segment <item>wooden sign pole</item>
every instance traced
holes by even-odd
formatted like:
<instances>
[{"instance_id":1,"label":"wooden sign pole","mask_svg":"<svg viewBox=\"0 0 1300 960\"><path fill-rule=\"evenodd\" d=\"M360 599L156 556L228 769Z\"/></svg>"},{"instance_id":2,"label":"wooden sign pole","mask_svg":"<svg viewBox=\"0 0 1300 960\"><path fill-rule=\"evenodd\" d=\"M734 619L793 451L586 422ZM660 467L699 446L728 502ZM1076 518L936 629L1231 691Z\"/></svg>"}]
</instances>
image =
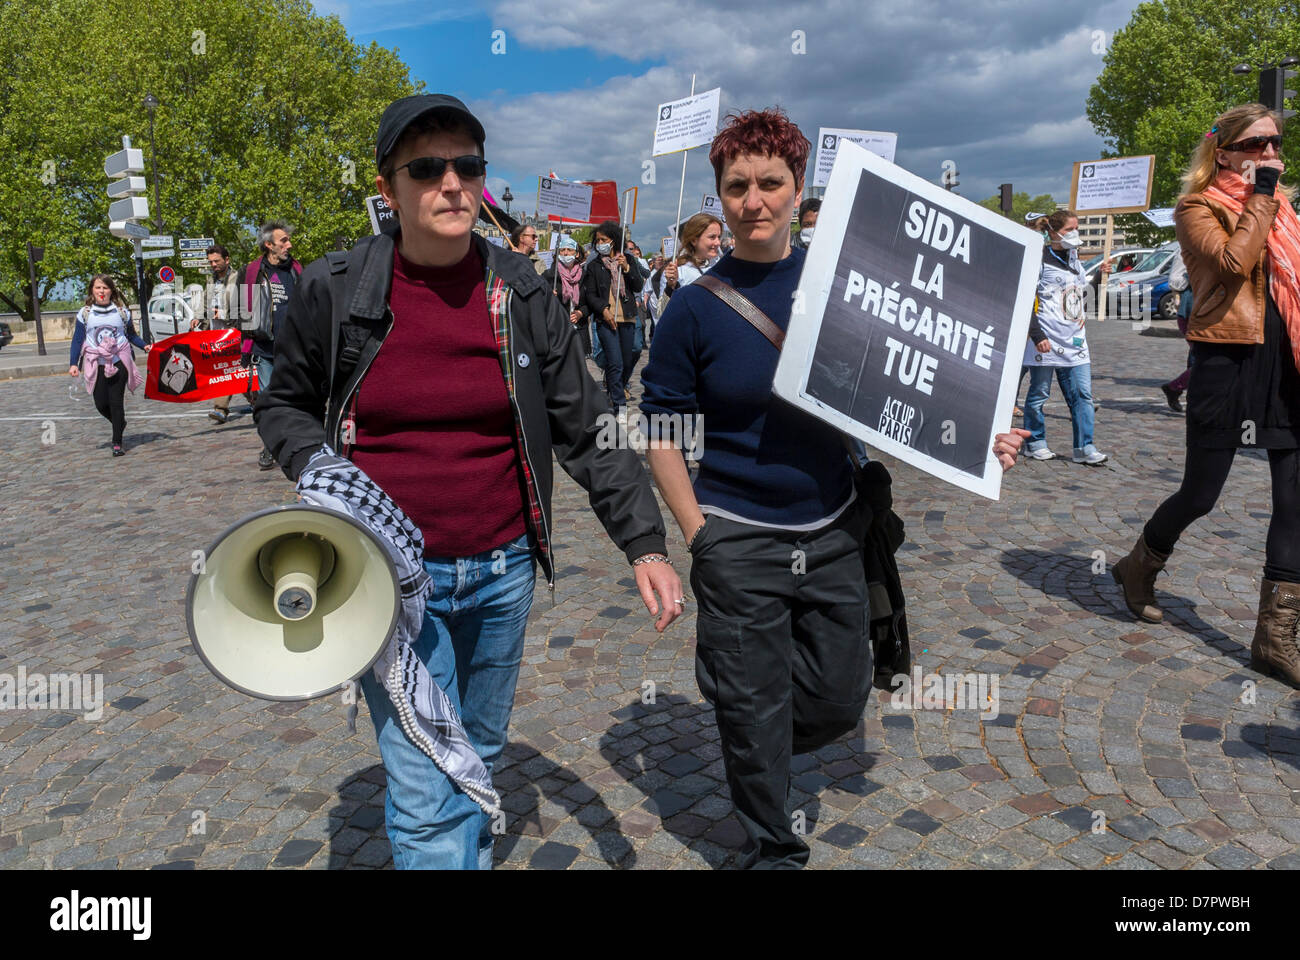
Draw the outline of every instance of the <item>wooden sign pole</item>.
<instances>
[{"instance_id":1,"label":"wooden sign pole","mask_svg":"<svg viewBox=\"0 0 1300 960\"><path fill-rule=\"evenodd\" d=\"M1107 310L1109 272L1102 272L1102 268L1108 266L1111 253L1113 229L1113 215L1108 213L1105 218L1105 231L1101 267L1099 267L1100 278L1098 288L1097 320L1105 322Z\"/></svg>"}]
</instances>

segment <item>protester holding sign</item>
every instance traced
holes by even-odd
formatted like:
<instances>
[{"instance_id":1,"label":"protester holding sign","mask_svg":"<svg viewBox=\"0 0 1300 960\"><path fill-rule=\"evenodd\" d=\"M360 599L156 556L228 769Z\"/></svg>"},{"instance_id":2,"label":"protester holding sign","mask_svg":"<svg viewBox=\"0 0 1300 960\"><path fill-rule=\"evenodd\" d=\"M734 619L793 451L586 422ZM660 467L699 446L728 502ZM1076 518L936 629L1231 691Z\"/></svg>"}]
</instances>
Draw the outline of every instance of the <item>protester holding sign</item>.
<instances>
[{"instance_id":1,"label":"protester holding sign","mask_svg":"<svg viewBox=\"0 0 1300 960\"><path fill-rule=\"evenodd\" d=\"M131 345L148 351L152 348L136 334L128 306L110 275L101 274L93 277L82 308L77 314L70 354L69 375L81 375L99 413L112 424L112 457L122 456L125 452L122 445L125 422L124 397L127 388L134 392L144 381L135 364Z\"/></svg>"},{"instance_id":2,"label":"protester holding sign","mask_svg":"<svg viewBox=\"0 0 1300 960\"><path fill-rule=\"evenodd\" d=\"M745 297L779 338L788 328L806 253L792 244L789 227L802 187L810 143L783 113L775 109L732 116L713 141L710 155L727 222L737 243L703 279L681 288L664 311L643 379L642 411L650 421L648 459L658 487L676 519L692 556L691 581L698 609L696 677L702 694L714 705L731 796L746 837L742 865L762 868L801 867L809 857L808 847L792 828L789 792L792 753L815 750L855 728L867 701L873 676L866 583L861 548L871 512L855 494L853 466L842 433L772 395L779 349L758 326L710 290L713 279ZM677 437L666 436L664 425L697 417L703 432L699 477L692 486ZM1013 462L1021 438L1003 434L996 449L1005 466Z\"/></svg>"},{"instance_id":3,"label":"protester holding sign","mask_svg":"<svg viewBox=\"0 0 1300 960\"><path fill-rule=\"evenodd\" d=\"M1300 618L1300 221L1290 205L1294 190L1278 183L1285 166L1278 156L1280 119L1263 105L1249 103L1221 114L1197 147L1182 181L1186 190L1175 210L1175 225L1195 304L1186 332L1193 354L1187 404L1187 451L1182 485L1153 513L1132 551L1112 568L1130 610L1141 619L1159 623L1163 614L1154 597L1154 582L1184 529L1212 510L1224 486L1238 448L1266 449L1272 478L1272 513L1267 536L1257 623L1251 649L1251 667L1257 671L1280 674L1291 685L1300 687L1300 651L1297 647L1297 623Z\"/></svg>"},{"instance_id":4,"label":"protester holding sign","mask_svg":"<svg viewBox=\"0 0 1300 960\"><path fill-rule=\"evenodd\" d=\"M1030 371L1030 386L1025 401L1024 426L1031 434L1026 451L1028 457L1044 461L1056 457L1046 444L1044 410L1054 372L1071 413L1073 433L1073 462L1097 466L1109 458L1093 444L1094 416L1091 387L1090 358L1084 327L1089 280L1076 252L1081 243L1077 228L1078 216L1062 208L1030 225L1035 229L1048 231L1049 242L1044 248L1035 311L1023 363Z\"/></svg>"},{"instance_id":5,"label":"protester holding sign","mask_svg":"<svg viewBox=\"0 0 1300 960\"><path fill-rule=\"evenodd\" d=\"M591 338L588 319L581 292L583 268L577 257L578 244L569 235L561 235L556 248L556 262L542 274L542 280L560 300L583 344L585 356L591 356Z\"/></svg>"},{"instance_id":6,"label":"protester holding sign","mask_svg":"<svg viewBox=\"0 0 1300 960\"><path fill-rule=\"evenodd\" d=\"M703 274L718 257L721 245L722 224L710 214L698 213L687 220L680 229L677 256L665 269L657 291L662 298L670 298L678 289L691 283Z\"/></svg>"},{"instance_id":7,"label":"protester holding sign","mask_svg":"<svg viewBox=\"0 0 1300 960\"><path fill-rule=\"evenodd\" d=\"M607 220L595 229L592 240L596 255L585 267L582 283L584 303L595 323L604 356L605 383L611 406L618 411L619 420L626 422L626 406L630 398L626 386L632 375L636 354L635 345L638 317L635 295L641 289L642 281L640 272L632 267L625 254L615 251L622 232L617 222Z\"/></svg>"}]
</instances>

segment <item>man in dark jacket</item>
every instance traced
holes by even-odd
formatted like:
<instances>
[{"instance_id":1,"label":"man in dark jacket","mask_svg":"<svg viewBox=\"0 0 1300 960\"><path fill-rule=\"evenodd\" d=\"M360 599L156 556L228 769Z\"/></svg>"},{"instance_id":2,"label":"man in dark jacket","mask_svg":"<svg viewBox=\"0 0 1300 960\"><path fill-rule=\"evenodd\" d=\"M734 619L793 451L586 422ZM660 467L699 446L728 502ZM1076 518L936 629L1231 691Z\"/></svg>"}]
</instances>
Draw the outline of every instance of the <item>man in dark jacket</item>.
<instances>
[{"instance_id":1,"label":"man in dark jacket","mask_svg":"<svg viewBox=\"0 0 1300 960\"><path fill-rule=\"evenodd\" d=\"M291 255L290 229L287 223L276 219L263 224L259 232L259 245L262 255L246 265L241 274L242 308L250 319L252 360L257 369L259 390L267 389L273 373L274 341L282 326L294 285L303 268ZM270 470L276 465L271 452L264 448L259 457L259 469Z\"/></svg>"},{"instance_id":2,"label":"man in dark jacket","mask_svg":"<svg viewBox=\"0 0 1300 960\"><path fill-rule=\"evenodd\" d=\"M395 101L380 119L376 152L378 189L400 221L397 235L366 237L348 255L315 262L303 273L277 341L275 378L255 409L259 432L289 477L295 479L313 453L327 443L367 473L422 529L425 565L434 583L416 651L452 702L489 772L505 744L538 562L553 586L555 568L550 529L551 451L570 475L588 490L596 515L632 565L638 587L661 632L682 611L683 589L665 554L665 528L645 472L632 450L601 442L597 418L607 409L590 377L567 315L525 260L472 234L485 178L482 125L460 101L445 95L420 95ZM387 825L396 867L491 868L492 822L403 732L388 696L371 671L362 680L388 777Z\"/></svg>"}]
</instances>

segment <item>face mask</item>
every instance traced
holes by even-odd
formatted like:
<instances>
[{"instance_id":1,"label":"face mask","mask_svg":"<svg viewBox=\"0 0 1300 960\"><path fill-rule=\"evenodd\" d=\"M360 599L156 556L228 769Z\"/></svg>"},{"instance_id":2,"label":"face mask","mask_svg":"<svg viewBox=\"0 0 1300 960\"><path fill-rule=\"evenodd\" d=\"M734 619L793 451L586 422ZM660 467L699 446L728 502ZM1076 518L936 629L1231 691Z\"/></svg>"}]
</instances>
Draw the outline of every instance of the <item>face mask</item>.
<instances>
[{"instance_id":1,"label":"face mask","mask_svg":"<svg viewBox=\"0 0 1300 960\"><path fill-rule=\"evenodd\" d=\"M611 249L611 244L607 243L604 243L596 245L597 252L603 256L609 254Z\"/></svg>"},{"instance_id":2,"label":"face mask","mask_svg":"<svg viewBox=\"0 0 1300 960\"><path fill-rule=\"evenodd\" d=\"M1061 235L1058 242L1067 249L1074 249L1079 247L1083 244L1077 228L1069 232Z\"/></svg>"},{"instance_id":3,"label":"face mask","mask_svg":"<svg viewBox=\"0 0 1300 960\"><path fill-rule=\"evenodd\" d=\"M559 256L559 261L566 266L571 264L576 260L576 256L571 254L563 254Z\"/></svg>"},{"instance_id":4,"label":"face mask","mask_svg":"<svg viewBox=\"0 0 1300 960\"><path fill-rule=\"evenodd\" d=\"M799 236L802 242L805 246L809 245L814 235L814 227L810 226L811 227L802 228L799 232Z\"/></svg>"}]
</instances>

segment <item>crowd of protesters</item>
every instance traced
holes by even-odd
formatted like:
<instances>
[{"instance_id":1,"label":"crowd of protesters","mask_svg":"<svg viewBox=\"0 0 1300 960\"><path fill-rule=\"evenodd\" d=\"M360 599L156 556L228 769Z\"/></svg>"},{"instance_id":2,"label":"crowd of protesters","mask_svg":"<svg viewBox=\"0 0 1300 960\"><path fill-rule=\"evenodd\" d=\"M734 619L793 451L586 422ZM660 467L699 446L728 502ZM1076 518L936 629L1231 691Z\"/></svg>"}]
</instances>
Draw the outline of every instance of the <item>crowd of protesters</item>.
<instances>
[{"instance_id":1,"label":"crowd of protesters","mask_svg":"<svg viewBox=\"0 0 1300 960\"><path fill-rule=\"evenodd\" d=\"M874 512L861 487L862 461L837 430L772 396L773 374L822 202L801 199L810 142L780 109L728 116L709 149L725 222L701 213L680 224L674 256L645 256L614 221L594 227L590 251L561 233L548 266L537 253L538 230L523 224L499 248L474 232L486 172L484 127L463 103L443 94L396 100L380 118L376 147L379 190L401 224L398 234L362 238L342 260L297 264L287 224L270 220L259 232L259 256L236 271L224 246L210 247L209 324L241 329L245 357L259 372L254 414L264 447L258 464L296 480L323 449L334 450L379 485L417 528L432 584L415 652L454 707L489 774L505 743L536 573L556 577L551 528L552 456L589 493L596 516L632 568L637 589L661 632L691 603L673 566L651 476L686 545L696 614L696 679L715 714L731 799L745 834L743 867L802 867L810 851L790 819L791 758L841 737L860 722L874 678L863 545ZM1171 402L1187 390L1187 453L1183 484L1155 512L1113 574L1129 611L1145 621L1162 619L1153 586L1186 526L1213 509L1239 448L1267 450L1274 493L1251 666L1300 685L1300 229L1280 174L1278 118L1256 104L1222 113L1192 159L1174 218L1186 271L1182 315L1192 355L1188 372L1165 391ZM1077 214L1061 209L1035 223L1045 238L1035 310L1022 364L1031 377L1023 428L996 437L992 453L1008 470L1025 440L1030 458L1050 459L1042 408L1055 377L1070 404L1073 461L1096 466L1108 458L1096 449L1085 310L1088 277L1078 261ZM405 735L389 696L370 673L361 678L388 778L386 817L396 866L491 867L492 831L482 809ZM97 408L113 425L113 455L122 453L123 394L139 385L130 345L145 347L110 277L96 276L78 319L69 373L84 376ZM669 419L699 418L708 455L692 479L677 436L650 435L647 471L629 447L598 443L603 414L626 422L633 375L648 345L640 410ZM348 325L348 350L330 352L341 322ZM230 416L227 397L208 414L220 424ZM604 373L599 387L585 362L595 355Z\"/></svg>"}]
</instances>

